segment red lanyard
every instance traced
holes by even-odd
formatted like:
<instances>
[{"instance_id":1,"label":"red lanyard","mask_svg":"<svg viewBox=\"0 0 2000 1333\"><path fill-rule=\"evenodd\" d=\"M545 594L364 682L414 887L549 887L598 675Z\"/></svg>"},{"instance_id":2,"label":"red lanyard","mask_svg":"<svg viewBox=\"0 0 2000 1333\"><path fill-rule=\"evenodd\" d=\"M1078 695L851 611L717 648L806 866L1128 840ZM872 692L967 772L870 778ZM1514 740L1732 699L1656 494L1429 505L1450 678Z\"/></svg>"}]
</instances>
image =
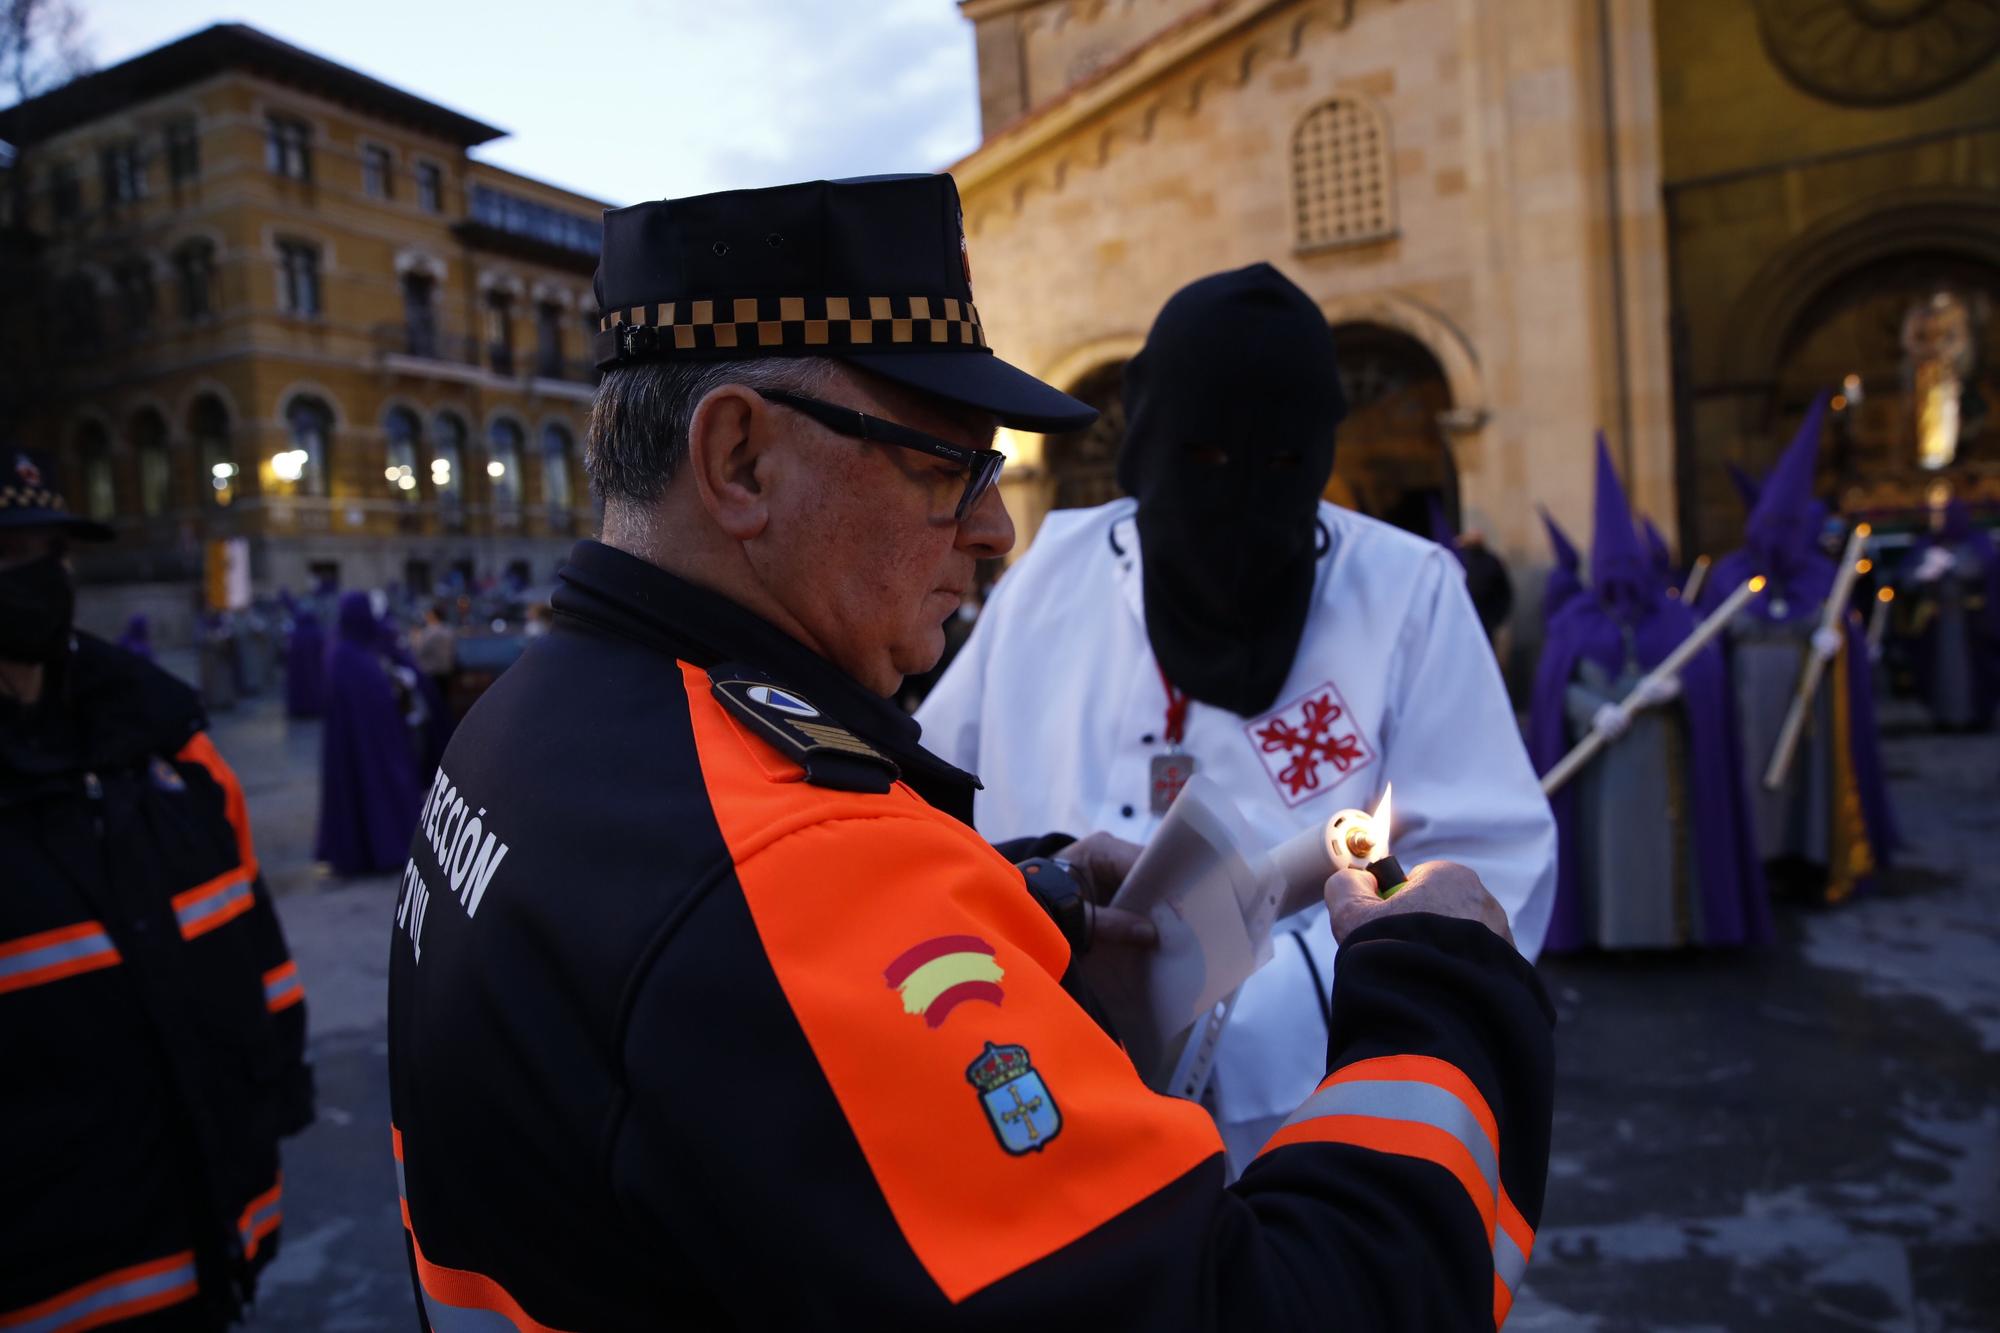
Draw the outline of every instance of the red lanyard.
<instances>
[{"instance_id":1,"label":"red lanyard","mask_svg":"<svg viewBox=\"0 0 2000 1333\"><path fill-rule=\"evenodd\" d=\"M1186 721L1191 703L1190 696L1173 685L1162 667L1158 667L1162 684L1167 696L1168 702L1165 718L1164 737L1169 746L1178 748L1184 738Z\"/></svg>"}]
</instances>

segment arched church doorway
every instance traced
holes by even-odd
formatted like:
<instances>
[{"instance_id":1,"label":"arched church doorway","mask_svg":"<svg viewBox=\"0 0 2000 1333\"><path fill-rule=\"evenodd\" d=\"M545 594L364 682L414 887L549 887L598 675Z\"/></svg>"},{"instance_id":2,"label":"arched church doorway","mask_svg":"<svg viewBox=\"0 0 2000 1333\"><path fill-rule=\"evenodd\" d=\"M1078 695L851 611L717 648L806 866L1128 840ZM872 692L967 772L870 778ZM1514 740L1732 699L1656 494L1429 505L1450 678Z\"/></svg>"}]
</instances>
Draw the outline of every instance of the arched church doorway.
<instances>
[{"instance_id":1,"label":"arched church doorway","mask_svg":"<svg viewBox=\"0 0 2000 1333\"><path fill-rule=\"evenodd\" d=\"M1440 419L1454 404L1443 368L1422 342L1402 331L1369 322L1337 324L1333 329L1342 386L1348 401L1348 414L1339 431L1333 475L1325 494L1333 501L1429 537L1429 502L1437 499L1450 521L1458 522L1458 488L1456 471Z\"/></svg>"},{"instance_id":2,"label":"arched church doorway","mask_svg":"<svg viewBox=\"0 0 2000 1333\"><path fill-rule=\"evenodd\" d=\"M1765 456L1750 461L1767 469L1815 396L1832 393L1829 425L1821 451L1820 493L1848 512L1920 509L1929 486L1941 478L1967 500L2000 500L2000 269L1979 259L1930 252L1892 256L1850 271L1829 283L1798 315L1782 347L1770 428L1763 432Z\"/></svg>"},{"instance_id":3,"label":"arched church doorway","mask_svg":"<svg viewBox=\"0 0 2000 1333\"><path fill-rule=\"evenodd\" d=\"M1089 372L1067 392L1098 410L1100 416L1085 429L1047 436L1042 457L1052 485L1051 509L1087 507L1103 504L1123 494L1116 481L1116 460L1126 427L1121 393L1125 362L1109 363Z\"/></svg>"}]
</instances>

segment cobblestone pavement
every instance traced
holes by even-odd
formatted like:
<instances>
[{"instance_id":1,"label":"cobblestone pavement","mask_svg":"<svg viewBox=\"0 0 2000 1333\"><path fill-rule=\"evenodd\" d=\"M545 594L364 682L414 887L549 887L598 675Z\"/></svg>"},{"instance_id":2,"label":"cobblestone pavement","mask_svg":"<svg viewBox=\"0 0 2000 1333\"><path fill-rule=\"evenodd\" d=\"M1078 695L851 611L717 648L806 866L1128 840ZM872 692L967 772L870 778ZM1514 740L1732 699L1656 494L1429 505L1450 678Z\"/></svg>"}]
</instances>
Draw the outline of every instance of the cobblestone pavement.
<instances>
[{"instance_id":1,"label":"cobblestone pavement","mask_svg":"<svg viewBox=\"0 0 2000 1333\"><path fill-rule=\"evenodd\" d=\"M1758 954L1547 960L1541 970L1561 1013L1557 1115L1548 1207L1512 1330L1962 1330L2000 1328L2000 857L2000 737L1933 737L1903 705L1886 710L1888 768L1910 852L1878 894L1833 910L1781 909L1781 946ZM317 781L318 726L287 723L267 699L217 717L216 740L243 776L261 852L307 989L321 1103L318 1123L287 1146L284 1250L266 1275L251 1330L405 1329L413 1324L389 1152L383 1004L394 877L340 884L320 877L310 858Z\"/></svg>"}]
</instances>

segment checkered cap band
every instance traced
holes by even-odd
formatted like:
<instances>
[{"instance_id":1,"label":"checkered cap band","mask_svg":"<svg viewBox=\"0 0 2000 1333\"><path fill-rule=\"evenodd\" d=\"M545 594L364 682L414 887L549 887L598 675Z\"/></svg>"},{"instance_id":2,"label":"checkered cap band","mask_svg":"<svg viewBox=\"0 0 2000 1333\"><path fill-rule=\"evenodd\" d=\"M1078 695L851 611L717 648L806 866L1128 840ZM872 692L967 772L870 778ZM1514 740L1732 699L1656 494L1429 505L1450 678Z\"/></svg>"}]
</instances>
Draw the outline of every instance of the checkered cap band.
<instances>
[{"instance_id":1,"label":"checkered cap band","mask_svg":"<svg viewBox=\"0 0 2000 1333\"><path fill-rule=\"evenodd\" d=\"M0 509L17 508L39 508L64 511L66 507L63 497L52 489L44 487L32 487L11 483L0 486Z\"/></svg>"},{"instance_id":2,"label":"checkered cap band","mask_svg":"<svg viewBox=\"0 0 2000 1333\"><path fill-rule=\"evenodd\" d=\"M751 355L776 349L805 351L838 348L955 347L984 350L988 344L973 303L952 297L779 297L678 300L611 310L600 322L600 333L610 337L600 359L624 359L736 350Z\"/></svg>"}]
</instances>

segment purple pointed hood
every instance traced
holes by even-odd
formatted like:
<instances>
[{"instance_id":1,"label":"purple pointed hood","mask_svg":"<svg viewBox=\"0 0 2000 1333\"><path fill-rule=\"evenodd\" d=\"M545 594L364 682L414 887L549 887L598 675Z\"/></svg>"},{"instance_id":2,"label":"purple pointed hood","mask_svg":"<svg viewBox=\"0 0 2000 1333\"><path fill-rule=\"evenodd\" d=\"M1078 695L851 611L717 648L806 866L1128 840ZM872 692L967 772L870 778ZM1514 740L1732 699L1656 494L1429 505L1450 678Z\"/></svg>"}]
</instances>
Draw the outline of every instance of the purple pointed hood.
<instances>
[{"instance_id":1,"label":"purple pointed hood","mask_svg":"<svg viewBox=\"0 0 2000 1333\"><path fill-rule=\"evenodd\" d=\"M1659 576L1653 572L1638 537L1629 505L1611 458L1602 432L1596 436L1597 465L1590 576L1590 585L1599 603L1616 618L1631 624L1659 600L1663 589Z\"/></svg>"},{"instance_id":2,"label":"purple pointed hood","mask_svg":"<svg viewBox=\"0 0 2000 1333\"><path fill-rule=\"evenodd\" d=\"M1552 550L1555 564L1550 569L1544 589L1542 611L1544 627L1563 606L1584 591L1580 571L1580 555L1573 542L1544 508L1540 513Z\"/></svg>"},{"instance_id":3,"label":"purple pointed hood","mask_svg":"<svg viewBox=\"0 0 2000 1333\"><path fill-rule=\"evenodd\" d=\"M1785 572L1801 565L1808 555L1818 555L1817 538L1827 510L1814 497L1814 482L1820 441L1827 406L1824 394L1813 402L1794 437L1763 484L1748 518L1745 545L1765 571L1784 581Z\"/></svg>"},{"instance_id":4,"label":"purple pointed hood","mask_svg":"<svg viewBox=\"0 0 2000 1333\"><path fill-rule=\"evenodd\" d=\"M1675 567L1670 548L1662 533L1648 516L1641 520L1642 532L1649 560L1655 573L1668 585L1674 584Z\"/></svg>"},{"instance_id":5,"label":"purple pointed hood","mask_svg":"<svg viewBox=\"0 0 2000 1333\"><path fill-rule=\"evenodd\" d=\"M1734 462L1726 462L1725 467L1730 480L1741 501L1746 512L1754 509L1758 502L1762 484L1745 470Z\"/></svg>"}]
</instances>

